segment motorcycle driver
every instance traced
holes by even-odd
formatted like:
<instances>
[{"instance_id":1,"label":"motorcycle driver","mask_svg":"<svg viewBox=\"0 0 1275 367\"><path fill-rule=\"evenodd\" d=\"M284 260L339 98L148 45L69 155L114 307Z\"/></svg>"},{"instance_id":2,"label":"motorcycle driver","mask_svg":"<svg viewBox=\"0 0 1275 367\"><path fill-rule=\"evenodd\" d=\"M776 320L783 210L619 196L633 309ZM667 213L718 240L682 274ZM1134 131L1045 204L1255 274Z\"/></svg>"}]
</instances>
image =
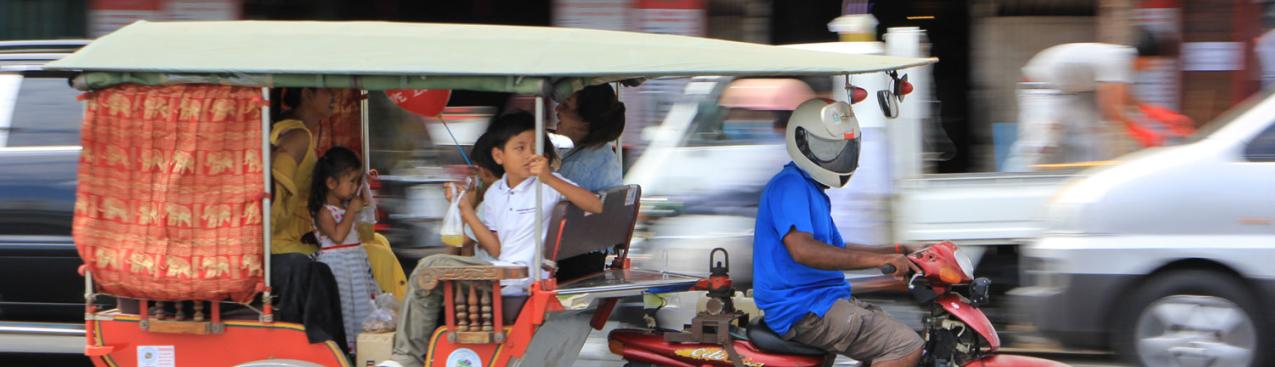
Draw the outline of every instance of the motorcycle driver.
<instances>
[{"instance_id":1,"label":"motorcycle driver","mask_svg":"<svg viewBox=\"0 0 1275 367\"><path fill-rule=\"evenodd\" d=\"M768 182L761 197L755 228L754 249L754 294L757 305L764 311L764 324L785 339L843 355L876 367L917 366L925 343L918 334L877 307L853 298L851 286L844 277L844 270L875 269L891 263L900 277L908 271L919 271L904 255L901 246L868 246L844 242L831 217L830 201L825 189L844 187L857 168L861 137L859 126L848 104L824 99L813 99L800 104L788 121L785 137L788 152L792 160Z\"/></svg>"}]
</instances>

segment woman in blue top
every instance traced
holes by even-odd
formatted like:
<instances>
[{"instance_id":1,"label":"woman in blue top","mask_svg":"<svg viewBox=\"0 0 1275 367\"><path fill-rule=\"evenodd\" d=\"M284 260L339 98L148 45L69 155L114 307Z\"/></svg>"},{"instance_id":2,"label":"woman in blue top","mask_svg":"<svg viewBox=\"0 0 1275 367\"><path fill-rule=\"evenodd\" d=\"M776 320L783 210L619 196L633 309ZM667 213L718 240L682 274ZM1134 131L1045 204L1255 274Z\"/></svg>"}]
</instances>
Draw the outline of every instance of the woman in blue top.
<instances>
[{"instance_id":1,"label":"woman in blue top","mask_svg":"<svg viewBox=\"0 0 1275 367\"><path fill-rule=\"evenodd\" d=\"M622 168L614 141L620 137L625 125L625 105L619 101L615 92L610 86L605 84L587 87L577 92L557 106L556 110L559 121L557 133L566 136L572 140L575 147L564 155L558 173L588 190L595 192L622 184Z\"/></svg>"},{"instance_id":2,"label":"woman in blue top","mask_svg":"<svg viewBox=\"0 0 1275 367\"><path fill-rule=\"evenodd\" d=\"M559 121L557 133L569 137L573 142L575 148L564 154L558 173L583 188L595 192L622 184L622 168L615 142L620 136L625 126L625 105L618 98L611 86L603 84L587 87L577 92L557 106L556 110ZM557 276L560 283L583 276L601 272L604 268L606 252L595 252L560 260Z\"/></svg>"}]
</instances>

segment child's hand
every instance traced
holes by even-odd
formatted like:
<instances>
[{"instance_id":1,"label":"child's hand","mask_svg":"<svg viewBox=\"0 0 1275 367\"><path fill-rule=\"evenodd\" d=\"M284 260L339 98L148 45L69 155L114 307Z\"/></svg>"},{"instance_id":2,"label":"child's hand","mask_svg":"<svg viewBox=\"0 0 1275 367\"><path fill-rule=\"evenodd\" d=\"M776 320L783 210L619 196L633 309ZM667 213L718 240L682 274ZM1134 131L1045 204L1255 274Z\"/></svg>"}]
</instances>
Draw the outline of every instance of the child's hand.
<instances>
[{"instance_id":1,"label":"child's hand","mask_svg":"<svg viewBox=\"0 0 1275 367\"><path fill-rule=\"evenodd\" d=\"M356 195L348 202L346 209L346 215L354 215L362 210L366 204L364 198L360 195Z\"/></svg>"},{"instance_id":2,"label":"child's hand","mask_svg":"<svg viewBox=\"0 0 1275 367\"><path fill-rule=\"evenodd\" d=\"M474 205L475 195L472 195L467 191L461 194L461 191L464 185L454 182L448 182L444 184L444 193L445 197L448 202L455 200L454 196L458 194L460 195L462 200L459 205L463 208L472 208Z\"/></svg>"},{"instance_id":3,"label":"child's hand","mask_svg":"<svg viewBox=\"0 0 1275 367\"><path fill-rule=\"evenodd\" d=\"M529 164L530 173L534 176L544 180L551 176L552 176L552 171L546 158L540 155L536 155L530 159Z\"/></svg>"}]
</instances>

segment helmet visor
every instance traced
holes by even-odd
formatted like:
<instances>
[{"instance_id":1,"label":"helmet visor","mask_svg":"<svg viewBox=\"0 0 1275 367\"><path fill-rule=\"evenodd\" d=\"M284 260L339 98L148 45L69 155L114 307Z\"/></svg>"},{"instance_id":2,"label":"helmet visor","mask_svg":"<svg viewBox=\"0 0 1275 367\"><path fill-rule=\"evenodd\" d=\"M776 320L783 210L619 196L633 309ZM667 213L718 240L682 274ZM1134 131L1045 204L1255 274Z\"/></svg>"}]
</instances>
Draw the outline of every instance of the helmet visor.
<instances>
[{"instance_id":1,"label":"helmet visor","mask_svg":"<svg viewBox=\"0 0 1275 367\"><path fill-rule=\"evenodd\" d=\"M795 133L795 143L804 156L818 166L840 175L852 174L857 168L860 148L859 138L833 140L822 138L810 133L802 127L797 127Z\"/></svg>"}]
</instances>

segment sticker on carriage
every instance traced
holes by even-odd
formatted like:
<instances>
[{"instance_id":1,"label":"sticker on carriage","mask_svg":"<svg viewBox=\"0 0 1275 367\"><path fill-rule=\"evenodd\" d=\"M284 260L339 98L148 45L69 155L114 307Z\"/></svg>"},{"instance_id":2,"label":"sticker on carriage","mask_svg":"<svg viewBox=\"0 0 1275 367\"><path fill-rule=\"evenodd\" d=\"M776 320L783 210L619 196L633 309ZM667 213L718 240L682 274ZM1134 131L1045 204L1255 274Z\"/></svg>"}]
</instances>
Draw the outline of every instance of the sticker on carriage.
<instances>
[{"instance_id":1,"label":"sticker on carriage","mask_svg":"<svg viewBox=\"0 0 1275 367\"><path fill-rule=\"evenodd\" d=\"M138 355L137 359L138 363L138 367L175 367L175 347L171 345L165 346L138 346L137 351Z\"/></svg>"},{"instance_id":2,"label":"sticker on carriage","mask_svg":"<svg viewBox=\"0 0 1275 367\"><path fill-rule=\"evenodd\" d=\"M447 359L446 367L482 367L481 357L473 350L466 348L461 348L450 353Z\"/></svg>"},{"instance_id":3,"label":"sticker on carriage","mask_svg":"<svg viewBox=\"0 0 1275 367\"><path fill-rule=\"evenodd\" d=\"M723 348L717 347L705 347L703 348L695 348L679 349L675 351L676 355L697 360L708 361L730 362L729 354ZM743 364L749 367L763 367L766 365L742 356L740 357L744 359Z\"/></svg>"}]
</instances>

